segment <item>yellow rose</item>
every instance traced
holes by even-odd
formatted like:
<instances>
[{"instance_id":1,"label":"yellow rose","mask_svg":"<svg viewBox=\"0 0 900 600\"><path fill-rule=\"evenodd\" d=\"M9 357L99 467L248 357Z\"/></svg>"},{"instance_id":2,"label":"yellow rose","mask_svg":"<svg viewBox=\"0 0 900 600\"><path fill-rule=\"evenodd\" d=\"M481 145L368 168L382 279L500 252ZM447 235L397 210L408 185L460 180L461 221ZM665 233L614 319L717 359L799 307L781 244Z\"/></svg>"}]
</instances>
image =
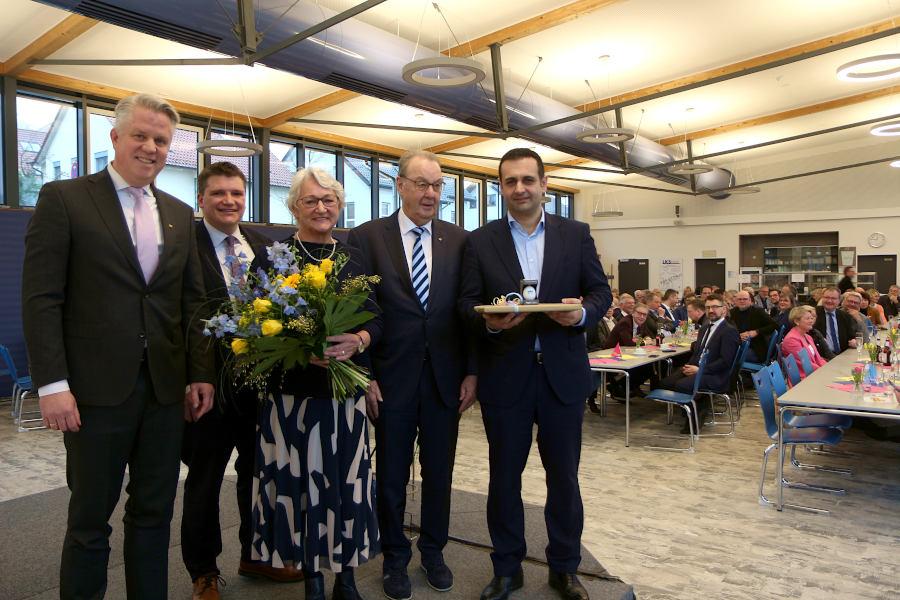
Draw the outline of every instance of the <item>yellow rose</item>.
<instances>
[{"instance_id":1,"label":"yellow rose","mask_svg":"<svg viewBox=\"0 0 900 600\"><path fill-rule=\"evenodd\" d=\"M278 334L282 332L283 326L281 322L277 320L271 319L267 319L261 323L261 331L264 336L273 336Z\"/></svg>"},{"instance_id":2,"label":"yellow rose","mask_svg":"<svg viewBox=\"0 0 900 600\"><path fill-rule=\"evenodd\" d=\"M236 355L246 353L249 349L249 344L246 339L237 338L231 341L231 348L232 352Z\"/></svg>"},{"instance_id":3,"label":"yellow rose","mask_svg":"<svg viewBox=\"0 0 900 600\"><path fill-rule=\"evenodd\" d=\"M253 300L253 307L256 312L261 314L266 313L270 310L272 305L271 301L259 298Z\"/></svg>"},{"instance_id":4,"label":"yellow rose","mask_svg":"<svg viewBox=\"0 0 900 600\"><path fill-rule=\"evenodd\" d=\"M313 287L317 289L321 289L325 287L326 283L326 275L323 271L319 271L312 273L309 277L309 282Z\"/></svg>"},{"instance_id":5,"label":"yellow rose","mask_svg":"<svg viewBox=\"0 0 900 600\"><path fill-rule=\"evenodd\" d=\"M331 274L334 266L334 261L330 259L326 258L322 259L319 265L320 270L326 274Z\"/></svg>"}]
</instances>

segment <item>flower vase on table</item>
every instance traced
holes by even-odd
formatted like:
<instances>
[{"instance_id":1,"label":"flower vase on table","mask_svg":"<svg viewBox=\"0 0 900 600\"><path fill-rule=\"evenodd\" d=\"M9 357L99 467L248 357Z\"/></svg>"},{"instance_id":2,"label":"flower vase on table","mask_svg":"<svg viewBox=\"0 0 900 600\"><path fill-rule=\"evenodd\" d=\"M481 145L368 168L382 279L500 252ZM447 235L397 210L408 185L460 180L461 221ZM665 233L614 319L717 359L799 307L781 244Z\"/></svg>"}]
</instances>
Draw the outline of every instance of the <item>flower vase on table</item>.
<instances>
[{"instance_id":1,"label":"flower vase on table","mask_svg":"<svg viewBox=\"0 0 900 600\"><path fill-rule=\"evenodd\" d=\"M851 378L853 382L853 395L855 399L862 399L863 395L862 380L863 382L863 373L864 369L860 366L856 366L851 371Z\"/></svg>"},{"instance_id":2,"label":"flower vase on table","mask_svg":"<svg viewBox=\"0 0 900 600\"><path fill-rule=\"evenodd\" d=\"M869 356L869 363L867 364L864 376L864 382L871 385L878 383L878 360L879 348L877 344L871 342L865 344L865 348Z\"/></svg>"},{"instance_id":3,"label":"flower vase on table","mask_svg":"<svg viewBox=\"0 0 900 600\"><path fill-rule=\"evenodd\" d=\"M634 338L635 345L635 349L632 354L639 356L643 356L647 354L646 350L641 346L644 342L643 338L639 337Z\"/></svg>"}]
</instances>

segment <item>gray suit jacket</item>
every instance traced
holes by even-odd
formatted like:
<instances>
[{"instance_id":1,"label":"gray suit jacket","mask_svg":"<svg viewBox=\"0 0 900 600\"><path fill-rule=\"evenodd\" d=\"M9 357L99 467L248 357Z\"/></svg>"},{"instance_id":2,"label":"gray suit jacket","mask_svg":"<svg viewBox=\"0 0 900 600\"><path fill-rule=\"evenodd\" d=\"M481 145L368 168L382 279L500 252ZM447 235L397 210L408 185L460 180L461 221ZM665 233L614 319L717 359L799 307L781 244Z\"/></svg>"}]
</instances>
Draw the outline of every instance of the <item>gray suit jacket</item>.
<instances>
[{"instance_id":1,"label":"gray suit jacket","mask_svg":"<svg viewBox=\"0 0 900 600\"><path fill-rule=\"evenodd\" d=\"M212 355L208 344L203 343L201 313L204 294L191 208L171 196L154 188L163 234L163 248L157 269L149 282L145 282L112 179L106 170L96 174L44 185L27 231L23 276L23 323L32 377L36 388L66 378L78 404L110 406L123 402L133 390L146 349L147 364L158 401L163 405L183 401L186 382L215 382Z\"/></svg>"}]
</instances>

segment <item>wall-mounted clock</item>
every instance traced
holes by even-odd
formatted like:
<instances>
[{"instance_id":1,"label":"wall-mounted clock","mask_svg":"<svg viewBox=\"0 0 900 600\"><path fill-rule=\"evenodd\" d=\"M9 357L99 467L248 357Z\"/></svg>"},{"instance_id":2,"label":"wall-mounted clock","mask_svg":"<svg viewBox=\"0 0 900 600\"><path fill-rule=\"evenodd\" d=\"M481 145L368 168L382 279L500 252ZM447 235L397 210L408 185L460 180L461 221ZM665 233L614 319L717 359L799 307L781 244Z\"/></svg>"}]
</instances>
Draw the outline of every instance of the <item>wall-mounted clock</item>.
<instances>
[{"instance_id":1,"label":"wall-mounted clock","mask_svg":"<svg viewBox=\"0 0 900 600\"><path fill-rule=\"evenodd\" d=\"M867 240L870 247L875 248L879 248L883 246L886 241L886 237L884 233L878 232L874 232L869 235Z\"/></svg>"}]
</instances>

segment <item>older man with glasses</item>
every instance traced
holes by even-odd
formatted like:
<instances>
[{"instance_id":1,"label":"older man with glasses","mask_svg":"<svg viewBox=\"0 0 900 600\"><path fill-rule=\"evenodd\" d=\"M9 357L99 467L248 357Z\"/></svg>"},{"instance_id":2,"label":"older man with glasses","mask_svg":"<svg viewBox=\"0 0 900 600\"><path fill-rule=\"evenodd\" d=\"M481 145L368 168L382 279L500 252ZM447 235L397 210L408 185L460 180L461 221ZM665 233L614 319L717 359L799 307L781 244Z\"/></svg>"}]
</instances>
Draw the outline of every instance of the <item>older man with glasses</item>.
<instances>
[{"instance_id":1,"label":"older man with glasses","mask_svg":"<svg viewBox=\"0 0 900 600\"><path fill-rule=\"evenodd\" d=\"M762 362L766 360L769 337L776 329L775 322L766 310L752 305L752 299L747 291L742 290L736 293L733 298L735 305L730 312L730 318L740 334L741 341L750 339L750 346L746 359L752 362ZM770 297L770 302L775 300Z\"/></svg>"},{"instance_id":2,"label":"older man with glasses","mask_svg":"<svg viewBox=\"0 0 900 600\"><path fill-rule=\"evenodd\" d=\"M727 386L736 352L741 342L738 332L733 325L724 318L727 312L722 296L717 294L709 294L705 301L705 305L708 321L701 329L694 344L692 354L687 364L662 380L659 387L685 393L692 393L700 359L704 349L708 352L706 364L701 383L701 389L721 389ZM709 406L704 404L699 407L694 431L699 432L708 413ZM690 428L686 419L681 433L690 434Z\"/></svg>"}]
</instances>

